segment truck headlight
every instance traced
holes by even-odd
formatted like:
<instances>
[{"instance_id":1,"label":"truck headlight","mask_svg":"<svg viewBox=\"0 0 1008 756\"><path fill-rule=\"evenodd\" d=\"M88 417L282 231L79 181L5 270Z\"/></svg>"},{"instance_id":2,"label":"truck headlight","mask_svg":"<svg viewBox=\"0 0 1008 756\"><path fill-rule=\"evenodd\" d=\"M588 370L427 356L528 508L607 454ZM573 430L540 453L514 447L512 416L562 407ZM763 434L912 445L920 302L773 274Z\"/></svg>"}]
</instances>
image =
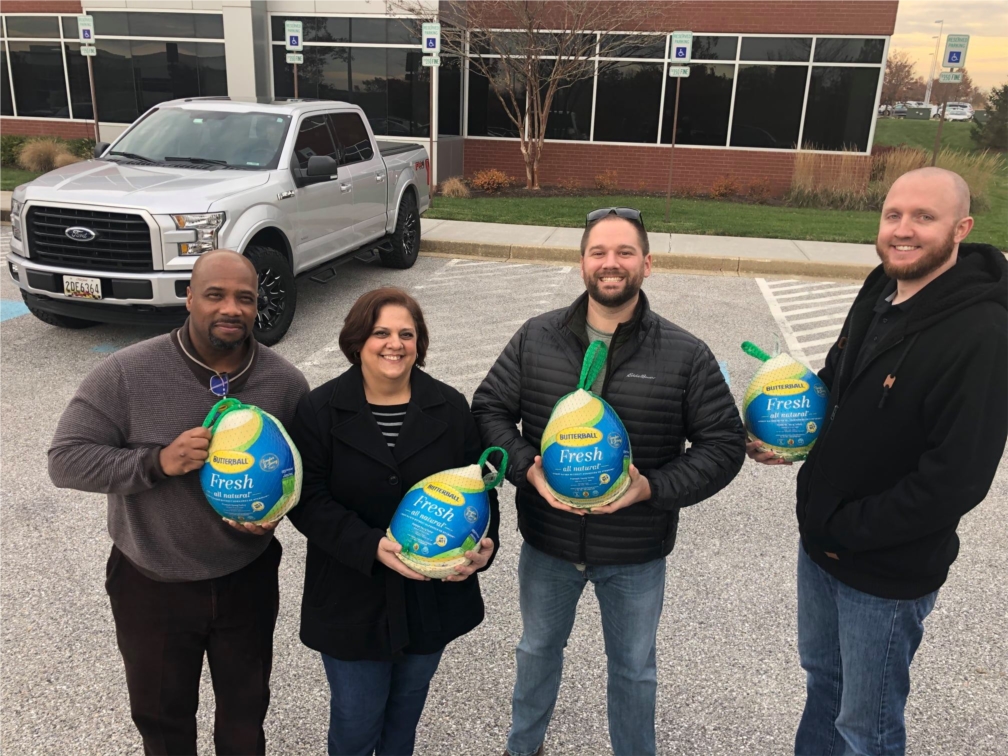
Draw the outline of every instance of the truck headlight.
<instances>
[{"instance_id":1,"label":"truck headlight","mask_svg":"<svg viewBox=\"0 0 1008 756\"><path fill-rule=\"evenodd\" d=\"M21 213L24 203L13 198L11 202L10 215L13 239L22 240L21 217Z\"/></svg>"},{"instance_id":2,"label":"truck headlight","mask_svg":"<svg viewBox=\"0 0 1008 756\"><path fill-rule=\"evenodd\" d=\"M190 214L171 215L178 230L195 230L197 241L179 244L179 254L183 256L194 256L217 248L218 232L225 220L225 213L218 213Z\"/></svg>"}]
</instances>

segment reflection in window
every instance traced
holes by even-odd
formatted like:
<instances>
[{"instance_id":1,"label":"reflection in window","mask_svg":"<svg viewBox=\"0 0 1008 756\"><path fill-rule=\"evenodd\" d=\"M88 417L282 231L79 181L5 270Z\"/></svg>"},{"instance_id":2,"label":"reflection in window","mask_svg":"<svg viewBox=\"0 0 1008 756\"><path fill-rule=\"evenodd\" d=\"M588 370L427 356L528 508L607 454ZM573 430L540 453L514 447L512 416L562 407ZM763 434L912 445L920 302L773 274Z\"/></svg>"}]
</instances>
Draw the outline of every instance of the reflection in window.
<instances>
[{"instance_id":1,"label":"reflection in window","mask_svg":"<svg viewBox=\"0 0 1008 756\"><path fill-rule=\"evenodd\" d=\"M591 77L569 83L565 81L560 84L567 84L558 88L551 103L549 115L547 119L545 138L563 140L588 140L590 135L593 81ZM546 88L545 83L542 88L544 98ZM547 65L553 61L545 61Z\"/></svg>"},{"instance_id":2,"label":"reflection in window","mask_svg":"<svg viewBox=\"0 0 1008 756\"><path fill-rule=\"evenodd\" d=\"M7 66L6 49L6 43L0 42L0 115L9 116L13 116L13 106L10 91L10 84Z\"/></svg>"},{"instance_id":3,"label":"reflection in window","mask_svg":"<svg viewBox=\"0 0 1008 756\"><path fill-rule=\"evenodd\" d=\"M57 16L20 16L6 15L7 38L54 38L59 39L60 33Z\"/></svg>"},{"instance_id":4,"label":"reflection in window","mask_svg":"<svg viewBox=\"0 0 1008 756\"><path fill-rule=\"evenodd\" d=\"M817 67L812 70L803 134L803 149L835 150L854 149L862 152L867 150L868 138L874 113L874 108L880 68Z\"/></svg>"},{"instance_id":5,"label":"reflection in window","mask_svg":"<svg viewBox=\"0 0 1008 756\"><path fill-rule=\"evenodd\" d=\"M356 112L331 113L326 116L328 120L336 141L339 155L338 161L341 166L373 159L374 153L369 136L363 122Z\"/></svg>"},{"instance_id":6,"label":"reflection in window","mask_svg":"<svg viewBox=\"0 0 1008 756\"><path fill-rule=\"evenodd\" d=\"M664 59L666 50L666 35L613 35L604 35L601 40L600 47L601 55L610 58L637 58Z\"/></svg>"},{"instance_id":7,"label":"reflection in window","mask_svg":"<svg viewBox=\"0 0 1008 756\"><path fill-rule=\"evenodd\" d=\"M302 171L307 170L309 158L317 156L328 156L338 160L337 150L324 115L309 116L301 122L293 150L293 158Z\"/></svg>"},{"instance_id":8,"label":"reflection in window","mask_svg":"<svg viewBox=\"0 0 1008 756\"><path fill-rule=\"evenodd\" d=\"M824 38L820 37L816 41L814 60L820 62L881 63L884 51L884 39Z\"/></svg>"},{"instance_id":9,"label":"reflection in window","mask_svg":"<svg viewBox=\"0 0 1008 756\"><path fill-rule=\"evenodd\" d=\"M519 137L517 128L507 114L497 95L492 89L488 79L476 70L475 65L471 63L469 72L468 131L469 136ZM520 110L520 116L524 117L526 102L525 89L520 86L515 86L515 94ZM491 73L498 77L502 77L506 75L499 61L495 60L487 60ZM510 102L507 89L503 89L501 95Z\"/></svg>"},{"instance_id":10,"label":"reflection in window","mask_svg":"<svg viewBox=\"0 0 1008 756\"><path fill-rule=\"evenodd\" d=\"M663 64L619 63L600 67L598 79L594 137L595 141L654 143L657 139L658 113L663 71Z\"/></svg>"},{"instance_id":11,"label":"reflection in window","mask_svg":"<svg viewBox=\"0 0 1008 756\"><path fill-rule=\"evenodd\" d=\"M676 144L725 146L727 142L729 117L734 75L734 65L701 65L695 64L690 66L690 76L682 79L676 137ZM666 144L670 143L675 101L675 82L671 78L666 86L661 141Z\"/></svg>"},{"instance_id":12,"label":"reflection in window","mask_svg":"<svg viewBox=\"0 0 1008 756\"><path fill-rule=\"evenodd\" d=\"M80 54L80 43L66 43L66 52L67 71L69 78L72 113L75 119L93 119L93 112L88 71L87 58ZM102 112L102 120L109 120L106 115Z\"/></svg>"},{"instance_id":13,"label":"reflection in window","mask_svg":"<svg viewBox=\"0 0 1008 756\"><path fill-rule=\"evenodd\" d=\"M461 136L461 97L462 75L461 62L459 58L442 55L438 74L439 78L438 95L438 134Z\"/></svg>"},{"instance_id":14,"label":"reflection in window","mask_svg":"<svg viewBox=\"0 0 1008 756\"><path fill-rule=\"evenodd\" d=\"M783 37L743 37L741 47L740 60L748 61L808 62L810 57L812 41L810 37L793 38Z\"/></svg>"},{"instance_id":15,"label":"reflection in window","mask_svg":"<svg viewBox=\"0 0 1008 756\"><path fill-rule=\"evenodd\" d=\"M303 42L325 42L399 44L419 44L419 28L416 23L406 20L379 18L304 17L280 15L272 15L271 20L271 37L273 42L285 42L285 21L302 21Z\"/></svg>"},{"instance_id":16,"label":"reflection in window","mask_svg":"<svg viewBox=\"0 0 1008 756\"><path fill-rule=\"evenodd\" d=\"M63 66L62 52L59 42L20 42L9 39L10 73L18 108L18 115L57 118L69 118L69 112Z\"/></svg>"},{"instance_id":17,"label":"reflection in window","mask_svg":"<svg viewBox=\"0 0 1008 756\"><path fill-rule=\"evenodd\" d=\"M691 56L693 60L735 60L738 41L738 36L693 36Z\"/></svg>"},{"instance_id":18,"label":"reflection in window","mask_svg":"<svg viewBox=\"0 0 1008 756\"><path fill-rule=\"evenodd\" d=\"M739 70L730 146L785 149L794 149L797 143L808 68L804 66L752 66L740 65Z\"/></svg>"},{"instance_id":19,"label":"reflection in window","mask_svg":"<svg viewBox=\"0 0 1008 756\"><path fill-rule=\"evenodd\" d=\"M421 64L422 53L404 49L320 47L304 47L304 64L298 66L298 96L349 102L362 107L376 136L427 136L429 132L429 73ZM277 98L293 98L293 67L286 63L286 52L284 46L274 45L273 52L274 89Z\"/></svg>"}]
</instances>

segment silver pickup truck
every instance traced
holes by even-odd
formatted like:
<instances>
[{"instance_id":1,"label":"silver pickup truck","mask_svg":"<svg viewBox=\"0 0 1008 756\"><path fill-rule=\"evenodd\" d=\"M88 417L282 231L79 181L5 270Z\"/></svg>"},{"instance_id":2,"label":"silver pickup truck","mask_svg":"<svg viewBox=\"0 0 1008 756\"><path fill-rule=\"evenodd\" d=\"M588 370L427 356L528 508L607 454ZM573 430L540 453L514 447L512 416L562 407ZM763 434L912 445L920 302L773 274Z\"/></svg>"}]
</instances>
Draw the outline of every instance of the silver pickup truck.
<instances>
[{"instance_id":1,"label":"silver pickup truck","mask_svg":"<svg viewBox=\"0 0 1008 756\"><path fill-rule=\"evenodd\" d=\"M346 256L378 259L387 267L408 268L414 263L420 247L420 214L429 207L429 157L421 144L377 143L360 107L333 101L285 101L268 104L233 102L223 98L195 98L161 103L129 127L113 144L97 144L94 159L53 171L15 189L11 208L12 236L8 267L31 313L48 324L78 329L100 322L132 323L184 319L187 288L194 262L203 252L217 248L233 249L251 259L260 276L256 338L267 345L280 341L293 320L297 302L296 275L325 267Z\"/></svg>"}]
</instances>

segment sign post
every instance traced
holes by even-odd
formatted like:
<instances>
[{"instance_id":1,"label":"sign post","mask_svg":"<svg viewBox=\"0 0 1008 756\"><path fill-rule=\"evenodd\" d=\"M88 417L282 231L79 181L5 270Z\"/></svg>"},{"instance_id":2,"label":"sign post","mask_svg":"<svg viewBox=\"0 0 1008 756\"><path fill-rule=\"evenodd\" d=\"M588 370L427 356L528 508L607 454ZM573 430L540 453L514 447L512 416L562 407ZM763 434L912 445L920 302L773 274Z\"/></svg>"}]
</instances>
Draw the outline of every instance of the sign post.
<instances>
[{"instance_id":1,"label":"sign post","mask_svg":"<svg viewBox=\"0 0 1008 756\"><path fill-rule=\"evenodd\" d=\"M297 21L285 20L285 37L287 54L286 58L288 63L293 64L294 99L298 99L298 64L303 63L303 54L300 53L303 49L303 25L301 21Z\"/></svg>"},{"instance_id":2,"label":"sign post","mask_svg":"<svg viewBox=\"0 0 1008 756\"><path fill-rule=\"evenodd\" d=\"M946 45L941 68L960 69L964 68L970 35L950 35L946 35ZM943 99L938 127L933 150L931 165L935 166L941 142L941 136L945 119L948 101L948 95L946 89ZM963 76L961 71L939 72L939 83L955 83L961 85ZM958 97L959 88L957 85L956 93Z\"/></svg>"},{"instance_id":3,"label":"sign post","mask_svg":"<svg viewBox=\"0 0 1008 756\"><path fill-rule=\"evenodd\" d=\"M95 87L93 69L93 59L96 55L93 17L89 15L82 15L77 17L78 33L81 46L81 54L87 58L94 126L94 132L96 144L100 141Z\"/></svg>"},{"instance_id":4,"label":"sign post","mask_svg":"<svg viewBox=\"0 0 1008 756\"><path fill-rule=\"evenodd\" d=\"M434 158L433 138L434 112L434 83L435 71L440 65L441 37L440 38L441 29L440 22L422 23L423 56L422 65L431 69L429 79L430 104L429 109L429 165L428 169L429 197L430 206L433 207L434 190L433 185L433 175L435 163Z\"/></svg>"},{"instance_id":5,"label":"sign post","mask_svg":"<svg viewBox=\"0 0 1008 756\"><path fill-rule=\"evenodd\" d=\"M665 213L665 222L669 222L672 185L673 181L673 163L681 80L689 76L689 68L687 64L691 61L692 31L675 31L672 36L670 56L676 65L669 65L668 76L676 78L676 90L671 137L669 168Z\"/></svg>"}]
</instances>

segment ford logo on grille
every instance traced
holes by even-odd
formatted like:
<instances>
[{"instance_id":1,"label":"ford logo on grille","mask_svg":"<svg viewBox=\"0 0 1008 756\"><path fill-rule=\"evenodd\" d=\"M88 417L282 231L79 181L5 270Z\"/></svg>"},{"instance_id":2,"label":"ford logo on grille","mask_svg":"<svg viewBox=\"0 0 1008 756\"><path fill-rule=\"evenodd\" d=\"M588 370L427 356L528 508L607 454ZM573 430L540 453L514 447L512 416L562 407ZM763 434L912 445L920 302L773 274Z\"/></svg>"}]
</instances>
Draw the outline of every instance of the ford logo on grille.
<instances>
[{"instance_id":1,"label":"ford logo on grille","mask_svg":"<svg viewBox=\"0 0 1008 756\"><path fill-rule=\"evenodd\" d=\"M89 228L78 226L66 228L65 235L69 238L76 241L86 242L93 241L98 234Z\"/></svg>"}]
</instances>

